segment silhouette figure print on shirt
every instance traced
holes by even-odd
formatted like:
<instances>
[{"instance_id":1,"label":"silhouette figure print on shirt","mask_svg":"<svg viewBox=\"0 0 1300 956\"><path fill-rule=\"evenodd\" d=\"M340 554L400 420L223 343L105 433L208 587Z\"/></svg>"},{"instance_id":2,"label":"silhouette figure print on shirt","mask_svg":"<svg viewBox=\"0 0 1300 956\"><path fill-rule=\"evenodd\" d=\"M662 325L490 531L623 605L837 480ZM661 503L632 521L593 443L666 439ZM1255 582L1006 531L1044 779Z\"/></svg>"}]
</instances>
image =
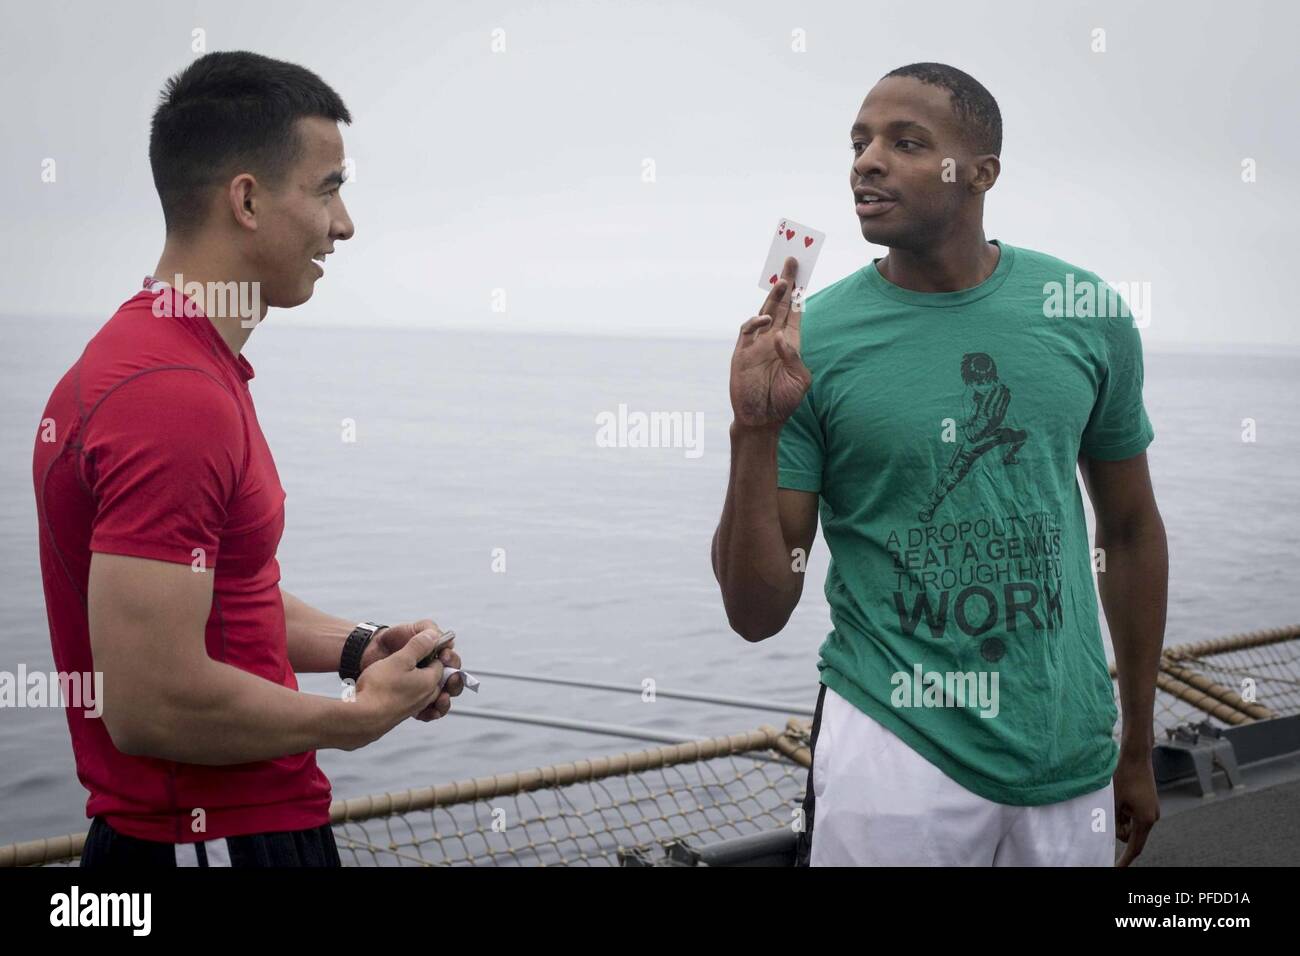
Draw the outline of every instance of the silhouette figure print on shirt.
<instances>
[{"instance_id":1,"label":"silhouette figure print on shirt","mask_svg":"<svg viewBox=\"0 0 1300 956\"><path fill-rule=\"evenodd\" d=\"M1010 389L999 380L995 363L987 353L966 353L961 360L960 374L964 383L963 408L965 419L960 426L962 439L924 506L918 513L919 521L928 522L939 505L953 488L965 478L977 460L995 447L1010 445L1001 458L1004 465L1019 464L1016 454L1028 438L1028 431L1004 425L1011 394Z\"/></svg>"}]
</instances>

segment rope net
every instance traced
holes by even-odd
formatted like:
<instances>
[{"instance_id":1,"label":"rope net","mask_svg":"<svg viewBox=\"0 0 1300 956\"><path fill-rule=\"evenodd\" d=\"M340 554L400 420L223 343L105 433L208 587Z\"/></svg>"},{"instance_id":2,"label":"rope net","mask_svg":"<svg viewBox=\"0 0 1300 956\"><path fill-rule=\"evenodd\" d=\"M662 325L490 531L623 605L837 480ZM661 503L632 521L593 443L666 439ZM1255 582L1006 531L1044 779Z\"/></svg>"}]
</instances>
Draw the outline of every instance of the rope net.
<instances>
[{"instance_id":1,"label":"rope net","mask_svg":"<svg viewBox=\"0 0 1300 956\"><path fill-rule=\"evenodd\" d=\"M621 851L656 846L673 839L703 844L793 825L802 800L810 761L808 719L791 718L781 732L767 726L750 732L388 794L334 801L331 817L339 853L346 866L618 866ZM1177 725L1206 721L1222 727L1300 713L1300 625L1166 648L1161 657L1155 709L1156 743ZM0 847L0 865L76 865L85 833Z\"/></svg>"},{"instance_id":2,"label":"rope net","mask_svg":"<svg viewBox=\"0 0 1300 956\"><path fill-rule=\"evenodd\" d=\"M620 849L659 844L675 838L705 843L789 825L802 796L804 768L789 760L756 759L753 755L733 754L570 784L383 817L350 821L335 825L336 842L345 865L395 865L616 866Z\"/></svg>"},{"instance_id":3,"label":"rope net","mask_svg":"<svg viewBox=\"0 0 1300 956\"><path fill-rule=\"evenodd\" d=\"M1300 713L1300 625L1234 635L1218 639L1166 648L1160 660L1155 705L1156 742L1166 738L1166 731L1181 724L1207 722L1218 728ZM1114 683L1118 707L1118 682ZM1117 672L1111 667L1112 679Z\"/></svg>"}]
</instances>

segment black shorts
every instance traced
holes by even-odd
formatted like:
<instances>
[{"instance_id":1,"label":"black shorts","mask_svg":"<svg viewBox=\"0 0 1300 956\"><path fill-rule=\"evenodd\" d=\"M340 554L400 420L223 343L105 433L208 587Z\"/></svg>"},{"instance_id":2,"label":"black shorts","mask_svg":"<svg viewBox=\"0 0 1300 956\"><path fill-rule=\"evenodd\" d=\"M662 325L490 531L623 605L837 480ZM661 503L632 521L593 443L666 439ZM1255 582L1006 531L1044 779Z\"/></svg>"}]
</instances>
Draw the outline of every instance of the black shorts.
<instances>
[{"instance_id":1,"label":"black shorts","mask_svg":"<svg viewBox=\"0 0 1300 956\"><path fill-rule=\"evenodd\" d=\"M234 836L204 843L176 844L146 840L119 833L99 817L94 817L81 856L81 867L116 868L144 868L188 866L275 867L341 867L331 825L327 824L312 829Z\"/></svg>"}]
</instances>

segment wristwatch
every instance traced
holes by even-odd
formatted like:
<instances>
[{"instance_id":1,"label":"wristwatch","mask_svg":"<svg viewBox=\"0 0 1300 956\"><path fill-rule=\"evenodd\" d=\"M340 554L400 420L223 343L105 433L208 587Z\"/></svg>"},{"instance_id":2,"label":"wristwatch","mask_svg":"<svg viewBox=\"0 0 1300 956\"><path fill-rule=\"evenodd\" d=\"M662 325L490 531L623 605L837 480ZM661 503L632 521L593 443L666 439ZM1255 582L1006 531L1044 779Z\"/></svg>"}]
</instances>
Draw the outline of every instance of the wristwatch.
<instances>
[{"instance_id":1,"label":"wristwatch","mask_svg":"<svg viewBox=\"0 0 1300 956\"><path fill-rule=\"evenodd\" d=\"M356 625L344 643L340 662L339 673L340 679L356 681L361 674L361 663L364 652L376 633L388 626L369 622L363 622Z\"/></svg>"}]
</instances>

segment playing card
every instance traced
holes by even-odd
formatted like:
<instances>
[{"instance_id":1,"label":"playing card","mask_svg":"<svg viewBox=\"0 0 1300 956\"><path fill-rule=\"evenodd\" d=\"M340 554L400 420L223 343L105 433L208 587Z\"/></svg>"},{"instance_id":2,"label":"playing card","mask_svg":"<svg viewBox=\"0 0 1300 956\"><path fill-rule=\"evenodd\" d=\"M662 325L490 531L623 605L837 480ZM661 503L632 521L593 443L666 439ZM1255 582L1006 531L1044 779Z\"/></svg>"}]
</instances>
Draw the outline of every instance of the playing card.
<instances>
[{"instance_id":1,"label":"playing card","mask_svg":"<svg viewBox=\"0 0 1300 956\"><path fill-rule=\"evenodd\" d=\"M788 219L782 219L777 226L765 264L759 280L759 287L768 292L780 277L782 266L786 257L793 256L798 262L791 299L796 303L801 302L825 238L825 234Z\"/></svg>"}]
</instances>

